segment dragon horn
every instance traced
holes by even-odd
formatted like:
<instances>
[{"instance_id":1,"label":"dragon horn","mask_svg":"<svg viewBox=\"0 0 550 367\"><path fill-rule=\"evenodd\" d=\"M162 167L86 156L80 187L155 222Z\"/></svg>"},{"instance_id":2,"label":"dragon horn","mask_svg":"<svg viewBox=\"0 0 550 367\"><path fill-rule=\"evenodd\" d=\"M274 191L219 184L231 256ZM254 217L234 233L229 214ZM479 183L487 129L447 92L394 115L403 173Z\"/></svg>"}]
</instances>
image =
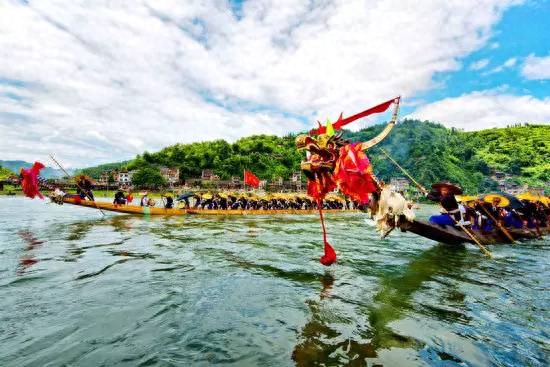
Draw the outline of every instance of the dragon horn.
<instances>
[{"instance_id":1,"label":"dragon horn","mask_svg":"<svg viewBox=\"0 0 550 367\"><path fill-rule=\"evenodd\" d=\"M398 112L399 110L400 96L394 99L395 106L392 117L390 121L386 126L381 133L380 133L375 137L361 144L361 149L364 150L368 149L374 146L384 139L388 135L395 125L397 121Z\"/></svg>"}]
</instances>

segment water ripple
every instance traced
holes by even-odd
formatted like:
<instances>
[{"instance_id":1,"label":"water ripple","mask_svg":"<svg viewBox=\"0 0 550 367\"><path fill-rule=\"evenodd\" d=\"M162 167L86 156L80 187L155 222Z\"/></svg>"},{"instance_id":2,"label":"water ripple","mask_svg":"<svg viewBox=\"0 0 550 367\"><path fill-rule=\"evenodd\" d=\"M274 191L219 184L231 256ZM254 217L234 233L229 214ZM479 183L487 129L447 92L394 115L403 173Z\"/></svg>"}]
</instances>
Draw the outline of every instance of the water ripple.
<instances>
[{"instance_id":1,"label":"water ripple","mask_svg":"<svg viewBox=\"0 0 550 367\"><path fill-rule=\"evenodd\" d=\"M95 211L67 206L55 206L18 198L0 199L0 309L10 311L0 313L0 366L51 365L268 365L272 366L351 365L463 366L506 365L548 366L550 350L550 269L547 253L550 248L550 240L537 240L515 245L491 246L495 259L487 261L474 246L449 247L406 233L395 231L383 241L363 214L327 215L328 236L340 259L328 269L318 263L323 250L320 225L316 215L267 217L144 217L108 214L105 218Z\"/></svg>"}]
</instances>

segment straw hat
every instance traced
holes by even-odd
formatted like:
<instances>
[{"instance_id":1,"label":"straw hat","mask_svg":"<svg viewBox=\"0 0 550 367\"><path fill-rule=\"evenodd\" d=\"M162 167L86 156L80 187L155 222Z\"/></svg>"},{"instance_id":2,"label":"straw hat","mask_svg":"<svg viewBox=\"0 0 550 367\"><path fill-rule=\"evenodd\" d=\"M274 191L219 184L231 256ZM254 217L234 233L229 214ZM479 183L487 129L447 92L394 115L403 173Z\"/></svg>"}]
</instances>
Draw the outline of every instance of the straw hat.
<instances>
[{"instance_id":1,"label":"straw hat","mask_svg":"<svg viewBox=\"0 0 550 367\"><path fill-rule=\"evenodd\" d=\"M505 207L509 205L511 201L507 198L501 195L495 194L488 194L483 197L483 201L494 204L497 206L501 207Z\"/></svg>"},{"instance_id":2,"label":"straw hat","mask_svg":"<svg viewBox=\"0 0 550 367\"><path fill-rule=\"evenodd\" d=\"M478 200L478 198L477 196L465 195L458 195L457 194L456 199L459 202L463 202L465 203Z\"/></svg>"},{"instance_id":3,"label":"straw hat","mask_svg":"<svg viewBox=\"0 0 550 367\"><path fill-rule=\"evenodd\" d=\"M440 182L432 184L432 188L436 190L441 191L441 189L445 187L446 188L453 194L458 195L462 194L463 192L462 188L447 181L443 181L445 182Z\"/></svg>"}]
</instances>

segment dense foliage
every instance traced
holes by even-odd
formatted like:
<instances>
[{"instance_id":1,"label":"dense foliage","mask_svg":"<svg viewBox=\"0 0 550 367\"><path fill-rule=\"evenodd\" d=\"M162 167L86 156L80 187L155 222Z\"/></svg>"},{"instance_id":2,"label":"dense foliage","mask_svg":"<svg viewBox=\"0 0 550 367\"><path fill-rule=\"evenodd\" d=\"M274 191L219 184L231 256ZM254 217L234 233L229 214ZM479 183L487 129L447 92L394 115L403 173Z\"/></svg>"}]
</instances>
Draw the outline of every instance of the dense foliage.
<instances>
[{"instance_id":1,"label":"dense foliage","mask_svg":"<svg viewBox=\"0 0 550 367\"><path fill-rule=\"evenodd\" d=\"M157 189L161 187L166 186L167 183L165 179L161 174L160 170L155 167L147 166L139 169L134 173L132 178L133 184L138 187L149 188Z\"/></svg>"},{"instance_id":2,"label":"dense foliage","mask_svg":"<svg viewBox=\"0 0 550 367\"><path fill-rule=\"evenodd\" d=\"M292 172L298 170L302 154L296 150L293 136L281 137L262 135L258 135L240 139L231 145L223 140L185 144L177 144L166 148L156 153L150 153L146 152L138 157L128 165L129 170L153 164L180 168L180 180L200 177L203 169L210 169L222 179L228 179L232 176L242 177L244 169L250 170L263 179L274 179L278 177L289 177Z\"/></svg>"},{"instance_id":3,"label":"dense foliage","mask_svg":"<svg viewBox=\"0 0 550 367\"><path fill-rule=\"evenodd\" d=\"M497 183L490 178L491 173L498 171L514 176L516 182L544 186L550 179L550 126L530 125L470 132L446 128L441 125L417 120L406 120L397 126L387 138L369 153L376 172L383 179L402 175L377 147L383 148L418 181L424 185L441 180L449 180L460 184L470 193L491 191L497 189ZM377 134L384 126L375 126L349 135L352 140L364 141Z\"/></svg>"},{"instance_id":4,"label":"dense foliage","mask_svg":"<svg viewBox=\"0 0 550 367\"><path fill-rule=\"evenodd\" d=\"M97 180L103 172L117 170L124 168L129 164L129 161L122 161L124 162L110 163L96 166L83 169L77 171L76 174L84 174L89 176Z\"/></svg>"},{"instance_id":5,"label":"dense foliage","mask_svg":"<svg viewBox=\"0 0 550 367\"><path fill-rule=\"evenodd\" d=\"M415 120L406 120L399 123L384 141L367 152L373 164L375 173L384 180L403 175L382 153L379 147L383 148L418 181L425 186L440 180L449 180L460 184L470 193L495 190L497 183L489 177L496 170L512 175L516 182L543 186L550 180L550 125L532 125L468 132L446 128L439 124ZM297 171L305 153L296 150L294 142L295 134L284 137L258 135L243 138L231 144L223 140L173 145L155 153L145 152L132 161L105 165L86 170L86 172L100 172L106 169L119 168L138 169L158 165L179 168L181 180L200 177L202 169L210 169L222 179L229 179L232 175L241 177L244 169L250 170L262 179L288 178L292 172ZM384 125L376 125L357 132L345 131L345 137L353 141L365 141L373 137L383 129Z\"/></svg>"},{"instance_id":6,"label":"dense foliage","mask_svg":"<svg viewBox=\"0 0 550 367\"><path fill-rule=\"evenodd\" d=\"M8 169L1 166L0 167L0 180L4 180L13 175L15 175L15 173Z\"/></svg>"}]
</instances>

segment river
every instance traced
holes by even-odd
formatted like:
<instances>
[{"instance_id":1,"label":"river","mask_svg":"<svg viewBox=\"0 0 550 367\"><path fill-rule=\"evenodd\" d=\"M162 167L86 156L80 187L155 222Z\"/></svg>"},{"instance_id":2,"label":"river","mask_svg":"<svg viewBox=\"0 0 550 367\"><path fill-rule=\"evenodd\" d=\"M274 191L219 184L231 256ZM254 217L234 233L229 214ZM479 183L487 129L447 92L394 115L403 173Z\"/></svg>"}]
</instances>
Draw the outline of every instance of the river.
<instances>
[{"instance_id":1,"label":"river","mask_svg":"<svg viewBox=\"0 0 550 367\"><path fill-rule=\"evenodd\" d=\"M317 216L307 215L220 217L142 217L109 213L104 217L97 210L19 198L0 198L0 366L201 366L214 365L255 366L549 366L550 345L550 238L513 245L489 246L495 258L487 260L475 246L451 248L411 234L396 231L382 241L364 214L326 215L329 240L338 253L338 263L326 268L317 261L322 252L322 236ZM423 207L419 215L426 215L436 207Z\"/></svg>"}]
</instances>

